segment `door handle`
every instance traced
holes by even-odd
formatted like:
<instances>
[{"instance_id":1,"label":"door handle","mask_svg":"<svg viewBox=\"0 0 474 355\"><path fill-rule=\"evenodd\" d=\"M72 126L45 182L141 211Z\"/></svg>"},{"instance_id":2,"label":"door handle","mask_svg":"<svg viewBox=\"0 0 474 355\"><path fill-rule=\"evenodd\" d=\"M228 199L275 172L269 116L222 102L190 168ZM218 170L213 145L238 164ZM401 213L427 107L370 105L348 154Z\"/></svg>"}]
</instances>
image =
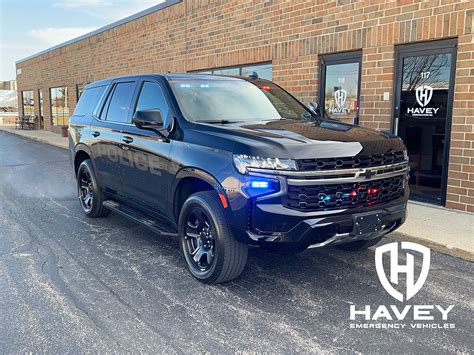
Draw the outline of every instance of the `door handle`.
<instances>
[{"instance_id":1,"label":"door handle","mask_svg":"<svg viewBox=\"0 0 474 355\"><path fill-rule=\"evenodd\" d=\"M93 133L92 131L92 136L96 137L100 136L100 132L98 131L94 131Z\"/></svg>"},{"instance_id":2,"label":"door handle","mask_svg":"<svg viewBox=\"0 0 474 355\"><path fill-rule=\"evenodd\" d=\"M122 139L123 142L127 144L129 144L133 142L133 138L129 136L124 136Z\"/></svg>"}]
</instances>

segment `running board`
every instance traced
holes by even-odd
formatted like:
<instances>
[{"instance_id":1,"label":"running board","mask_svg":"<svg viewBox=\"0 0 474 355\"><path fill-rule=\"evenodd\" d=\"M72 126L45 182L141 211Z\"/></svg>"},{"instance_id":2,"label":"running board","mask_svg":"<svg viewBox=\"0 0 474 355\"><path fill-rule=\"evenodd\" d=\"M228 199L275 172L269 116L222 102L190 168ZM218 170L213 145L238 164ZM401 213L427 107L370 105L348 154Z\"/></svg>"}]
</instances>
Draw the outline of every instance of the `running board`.
<instances>
[{"instance_id":1,"label":"running board","mask_svg":"<svg viewBox=\"0 0 474 355\"><path fill-rule=\"evenodd\" d=\"M157 233L163 236L177 237L179 235L173 229L167 226L155 219L141 212L131 208L123 204L113 200L106 200L103 202L103 206L135 222L140 224Z\"/></svg>"}]
</instances>

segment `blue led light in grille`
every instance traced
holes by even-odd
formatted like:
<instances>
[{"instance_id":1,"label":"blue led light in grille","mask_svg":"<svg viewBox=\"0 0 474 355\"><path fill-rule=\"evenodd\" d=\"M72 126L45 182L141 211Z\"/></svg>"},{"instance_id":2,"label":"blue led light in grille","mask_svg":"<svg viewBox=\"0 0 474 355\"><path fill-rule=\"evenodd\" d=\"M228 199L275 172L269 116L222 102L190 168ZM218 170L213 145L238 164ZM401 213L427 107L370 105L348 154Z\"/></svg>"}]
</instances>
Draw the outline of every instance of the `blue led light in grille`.
<instances>
[{"instance_id":1,"label":"blue led light in grille","mask_svg":"<svg viewBox=\"0 0 474 355\"><path fill-rule=\"evenodd\" d=\"M251 183L251 187L254 188L260 188L264 189L269 188L269 182L267 181L252 181Z\"/></svg>"}]
</instances>

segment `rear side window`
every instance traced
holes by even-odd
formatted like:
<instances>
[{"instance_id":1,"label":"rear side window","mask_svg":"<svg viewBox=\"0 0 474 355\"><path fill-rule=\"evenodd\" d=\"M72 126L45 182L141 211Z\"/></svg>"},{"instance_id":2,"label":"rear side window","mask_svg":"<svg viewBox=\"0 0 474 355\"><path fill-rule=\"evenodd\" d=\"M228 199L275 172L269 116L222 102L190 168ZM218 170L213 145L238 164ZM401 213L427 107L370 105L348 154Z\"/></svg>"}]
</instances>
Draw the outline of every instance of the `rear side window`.
<instances>
[{"instance_id":1,"label":"rear side window","mask_svg":"<svg viewBox=\"0 0 474 355\"><path fill-rule=\"evenodd\" d=\"M128 119L130 110L131 103L134 92L135 86L135 82L125 82L123 83L119 83L116 85L109 103L108 106L107 112L105 117L106 121L116 122L121 123L128 123Z\"/></svg>"},{"instance_id":2,"label":"rear side window","mask_svg":"<svg viewBox=\"0 0 474 355\"><path fill-rule=\"evenodd\" d=\"M80 97L75 109L74 115L81 116L92 113L96 107L106 88L106 86L99 86L97 87L89 88L84 91Z\"/></svg>"}]
</instances>

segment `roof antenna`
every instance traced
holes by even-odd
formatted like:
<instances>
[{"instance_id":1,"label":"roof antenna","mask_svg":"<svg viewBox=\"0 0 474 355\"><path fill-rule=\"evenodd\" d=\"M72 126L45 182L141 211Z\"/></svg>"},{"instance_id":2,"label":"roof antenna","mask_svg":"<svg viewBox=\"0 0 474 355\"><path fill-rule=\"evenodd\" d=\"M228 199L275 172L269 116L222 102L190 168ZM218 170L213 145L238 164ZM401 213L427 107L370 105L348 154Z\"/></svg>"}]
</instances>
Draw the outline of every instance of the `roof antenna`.
<instances>
[{"instance_id":1,"label":"roof antenna","mask_svg":"<svg viewBox=\"0 0 474 355\"><path fill-rule=\"evenodd\" d=\"M254 79L258 79L258 75L254 70L249 76L249 78Z\"/></svg>"}]
</instances>

